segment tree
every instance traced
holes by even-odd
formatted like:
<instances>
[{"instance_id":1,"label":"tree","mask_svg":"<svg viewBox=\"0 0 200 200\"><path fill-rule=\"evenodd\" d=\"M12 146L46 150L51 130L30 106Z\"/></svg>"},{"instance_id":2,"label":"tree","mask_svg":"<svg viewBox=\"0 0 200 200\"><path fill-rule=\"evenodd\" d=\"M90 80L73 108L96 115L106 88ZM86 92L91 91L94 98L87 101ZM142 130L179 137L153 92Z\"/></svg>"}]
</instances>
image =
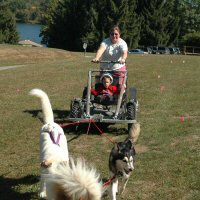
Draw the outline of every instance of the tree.
<instances>
[{"instance_id":1,"label":"tree","mask_svg":"<svg viewBox=\"0 0 200 200\"><path fill-rule=\"evenodd\" d=\"M63 17L63 11L62 6L60 9L60 5L58 0L52 0L49 5L49 7L47 10L46 14L44 15L45 23L42 29L40 36L43 36L42 40L42 44L43 43L50 47L56 47L56 44L58 48L62 48L62 43L60 44L59 40L62 36L60 32L65 30L64 28L59 30L59 26L64 22L61 21ZM61 20L59 22L59 16L62 16ZM60 38L59 36L60 34Z\"/></svg>"},{"instance_id":2,"label":"tree","mask_svg":"<svg viewBox=\"0 0 200 200\"><path fill-rule=\"evenodd\" d=\"M101 39L107 37L109 29L114 25L119 25L119 26L121 30L121 34L124 40L126 40L127 44L128 44L129 48L137 47L140 33L140 19L136 12L137 5L137 1L135 0L123 0L119 1L115 0L104 0L106 1L101 1L100 5L97 7L104 8L99 11L99 15L98 22L97 30L101 32Z\"/></svg>"},{"instance_id":3,"label":"tree","mask_svg":"<svg viewBox=\"0 0 200 200\"><path fill-rule=\"evenodd\" d=\"M9 11L8 5L4 0L0 0L0 43L5 43L16 44L18 42L19 36L16 27L16 23L15 18L10 10Z\"/></svg>"},{"instance_id":4,"label":"tree","mask_svg":"<svg viewBox=\"0 0 200 200\"><path fill-rule=\"evenodd\" d=\"M181 38L185 35L189 33L191 33L200 32L200 0L180 0L180 1L177 6L179 7L179 15L181 20L180 21L180 25L181 29L180 34L180 38Z\"/></svg>"},{"instance_id":5,"label":"tree","mask_svg":"<svg viewBox=\"0 0 200 200\"><path fill-rule=\"evenodd\" d=\"M57 0L53 0L50 4L48 11L47 9L47 13L45 16L46 21L46 25L43 28L41 34L43 37L43 43L47 44L49 47L53 47L71 50L76 50L80 49L80 45L78 41L80 40L82 31L81 29L83 26L84 16L82 16L82 1L80 0L76 0L72 1L68 0L63 0L62 2Z\"/></svg>"},{"instance_id":6,"label":"tree","mask_svg":"<svg viewBox=\"0 0 200 200\"><path fill-rule=\"evenodd\" d=\"M164 45L165 46L169 45L176 41L178 37L179 33L179 27L178 25L179 19L173 11L173 9L174 1L158 0L140 0L138 6L138 10L141 14L142 22L140 45L149 46L160 46Z\"/></svg>"},{"instance_id":7,"label":"tree","mask_svg":"<svg viewBox=\"0 0 200 200\"><path fill-rule=\"evenodd\" d=\"M196 32L194 33L190 33L186 34L183 38L183 44L186 46L191 46L200 47L200 32Z\"/></svg>"},{"instance_id":8,"label":"tree","mask_svg":"<svg viewBox=\"0 0 200 200\"><path fill-rule=\"evenodd\" d=\"M140 40L141 23L141 19L137 13L136 14L137 4L138 2L135 0L125 0L120 2L122 3L121 6L119 8L120 15L119 24L122 30L123 37L126 41L129 47L130 48L134 48L138 46L139 38Z\"/></svg>"},{"instance_id":9,"label":"tree","mask_svg":"<svg viewBox=\"0 0 200 200\"><path fill-rule=\"evenodd\" d=\"M43 13L45 13L47 9L50 0L11 0L6 0L8 3L11 10L15 15L17 21L28 23L43 23Z\"/></svg>"},{"instance_id":10,"label":"tree","mask_svg":"<svg viewBox=\"0 0 200 200\"><path fill-rule=\"evenodd\" d=\"M53 47L79 51L82 50L82 46L83 42L88 42L88 50L92 51L96 50L100 43L102 39L108 36L110 27L116 24L122 27L122 34L124 39L127 40L129 46L131 47L136 46L139 38L140 23L135 13L136 5L136 0L104 0L100 1L96 0L65 0L61 1L53 0L54 4L50 6L45 17L47 22L42 31L43 40L48 46Z\"/></svg>"}]
</instances>

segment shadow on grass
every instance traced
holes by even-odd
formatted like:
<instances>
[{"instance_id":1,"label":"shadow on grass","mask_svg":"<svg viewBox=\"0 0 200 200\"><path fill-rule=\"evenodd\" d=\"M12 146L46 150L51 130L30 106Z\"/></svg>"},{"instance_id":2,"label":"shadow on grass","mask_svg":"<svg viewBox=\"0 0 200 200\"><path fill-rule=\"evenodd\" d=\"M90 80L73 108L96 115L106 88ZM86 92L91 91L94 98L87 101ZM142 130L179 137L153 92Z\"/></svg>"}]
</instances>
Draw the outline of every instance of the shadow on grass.
<instances>
[{"instance_id":1,"label":"shadow on grass","mask_svg":"<svg viewBox=\"0 0 200 200\"><path fill-rule=\"evenodd\" d=\"M20 185L24 185L21 187L25 187L27 185L32 185L38 182L39 180L40 179L36 176L32 175L29 175L19 179L9 178L2 176L0 176L0 199L3 200L24 200L37 199L37 192L30 192L22 193L18 192L16 188L19 188Z\"/></svg>"},{"instance_id":2,"label":"shadow on grass","mask_svg":"<svg viewBox=\"0 0 200 200\"><path fill-rule=\"evenodd\" d=\"M70 113L70 111L68 110L53 110L54 115L55 119L55 122L59 124L63 124L63 126L62 127L65 133L71 133L75 135L74 137L68 140L68 142L70 142L78 138L81 134L86 134L89 130L89 134L99 135L105 132L115 135L115 136L127 134L128 133L126 128L121 128L113 127L108 124L104 123L94 123L96 124L91 123L91 125L89 128L89 123L82 123L78 124L70 123L67 119ZM42 110L26 110L23 112L31 114L33 118L36 118L43 122L42 115Z\"/></svg>"},{"instance_id":3,"label":"shadow on grass","mask_svg":"<svg viewBox=\"0 0 200 200\"><path fill-rule=\"evenodd\" d=\"M58 124L60 121L60 123L64 121L66 121L66 119L69 115L70 111L66 110L53 110L54 116L55 116L55 120ZM38 118L42 123L43 121L42 114L42 110L25 110L22 112L31 114L33 118Z\"/></svg>"}]
</instances>

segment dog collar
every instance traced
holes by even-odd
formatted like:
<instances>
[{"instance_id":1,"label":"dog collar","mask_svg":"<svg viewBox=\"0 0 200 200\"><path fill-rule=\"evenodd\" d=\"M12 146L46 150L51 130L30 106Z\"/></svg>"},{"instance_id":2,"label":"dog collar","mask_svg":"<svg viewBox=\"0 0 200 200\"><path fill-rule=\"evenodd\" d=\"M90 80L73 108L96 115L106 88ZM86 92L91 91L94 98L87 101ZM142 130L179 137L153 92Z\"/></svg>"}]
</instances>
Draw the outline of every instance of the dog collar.
<instances>
[{"instance_id":1,"label":"dog collar","mask_svg":"<svg viewBox=\"0 0 200 200\"><path fill-rule=\"evenodd\" d=\"M53 136L52 132L49 132L50 137L53 143L59 146L59 144L61 133L58 133L58 138L57 136L56 142Z\"/></svg>"}]
</instances>

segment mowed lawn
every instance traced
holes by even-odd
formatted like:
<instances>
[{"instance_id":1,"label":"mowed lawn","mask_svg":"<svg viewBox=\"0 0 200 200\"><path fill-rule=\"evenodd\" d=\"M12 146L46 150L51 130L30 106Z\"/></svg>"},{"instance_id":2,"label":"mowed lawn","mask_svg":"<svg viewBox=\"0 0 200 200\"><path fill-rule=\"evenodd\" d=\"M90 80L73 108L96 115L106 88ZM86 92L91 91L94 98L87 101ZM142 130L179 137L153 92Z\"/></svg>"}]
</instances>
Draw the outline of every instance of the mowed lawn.
<instances>
[{"instance_id":1,"label":"mowed lawn","mask_svg":"<svg viewBox=\"0 0 200 200\"><path fill-rule=\"evenodd\" d=\"M136 144L137 157L134 172L129 181L123 199L131 200L200 200L200 194L200 91L200 57L196 56L174 55L129 55L127 60L128 76L128 87L135 86L138 90L138 100L140 105L137 119L141 126L141 134ZM87 73L89 69L97 69L99 66L90 62L95 54L87 53L85 57L83 52L71 52L55 49L22 47L5 45L0 45L0 148L0 200L27 200L38 199L39 183L39 134L42 123L41 105L39 99L28 95L29 91L34 88L41 88L49 95L55 116L55 120L59 123L67 123L65 119L69 113L70 101L75 97L81 97L83 89L87 82ZM100 174L103 180L109 178L108 163L109 152L114 145L97 131L94 127L86 138L87 126L82 128L78 136L68 127L64 128L67 137L70 155L74 157L82 157L95 166ZM104 133L113 141L123 141L127 135L127 125L111 125ZM25 65L14 69L1 70L3 66Z\"/></svg>"}]
</instances>

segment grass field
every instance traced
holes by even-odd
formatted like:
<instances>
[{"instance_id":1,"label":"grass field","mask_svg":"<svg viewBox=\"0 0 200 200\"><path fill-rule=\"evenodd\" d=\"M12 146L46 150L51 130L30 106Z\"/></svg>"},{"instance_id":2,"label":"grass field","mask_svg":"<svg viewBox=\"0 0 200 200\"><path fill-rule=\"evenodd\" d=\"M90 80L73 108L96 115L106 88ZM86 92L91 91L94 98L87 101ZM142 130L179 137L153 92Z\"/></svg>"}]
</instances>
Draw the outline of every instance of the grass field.
<instances>
[{"instance_id":1,"label":"grass field","mask_svg":"<svg viewBox=\"0 0 200 200\"><path fill-rule=\"evenodd\" d=\"M129 55L127 62L129 76L128 87L137 86L140 107L137 120L141 123L141 134L136 145L137 157L135 170L127 185L127 189L124 196L124 200L200 200L200 128L199 124L200 118L200 57L196 56L170 55L149 55L141 56ZM65 118L69 112L70 101L75 97L81 97L82 91L87 82L87 70L92 69L98 69L97 65L89 63L94 54L87 52L85 58L83 53L68 52L61 50L42 48L34 48L4 45L0 45L0 67L19 65L25 65L18 68L0 71L0 111L0 196L0 200L29 200L38 199L39 181L39 133L42 123L41 105L39 99L30 97L27 93L34 88L40 88L47 92L51 101L56 120ZM88 138L86 138L87 126L78 137L68 129L64 129L68 140L70 154L75 157L84 157L88 161L95 165L102 178L108 178L108 156L113 145L95 129L90 132ZM112 125L106 133L112 140L121 141L127 137L126 125ZM184 116L184 122L181 122L181 116Z\"/></svg>"}]
</instances>

